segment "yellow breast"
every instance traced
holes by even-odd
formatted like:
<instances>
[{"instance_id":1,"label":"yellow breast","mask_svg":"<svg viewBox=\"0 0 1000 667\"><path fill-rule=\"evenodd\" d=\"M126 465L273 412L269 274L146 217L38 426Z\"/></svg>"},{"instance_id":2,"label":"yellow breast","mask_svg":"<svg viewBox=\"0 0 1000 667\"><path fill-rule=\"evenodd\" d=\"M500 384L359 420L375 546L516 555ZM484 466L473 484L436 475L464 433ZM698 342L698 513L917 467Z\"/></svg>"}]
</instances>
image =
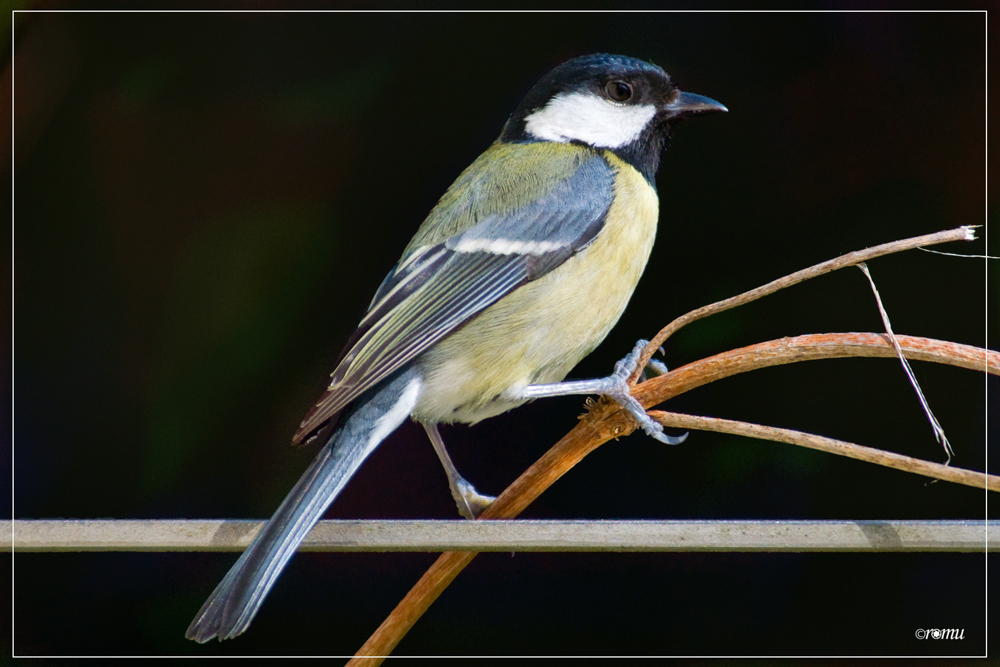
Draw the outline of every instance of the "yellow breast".
<instances>
[{"instance_id":1,"label":"yellow breast","mask_svg":"<svg viewBox=\"0 0 1000 667\"><path fill-rule=\"evenodd\" d=\"M646 265L654 241L658 216L658 199L655 191L635 169L608 152L605 157L616 171L614 199L604 227L591 245L542 278L516 289L427 352L420 361L425 381L413 416L422 421L473 423L523 404L518 393L529 384L558 382L605 338L623 312Z\"/></svg>"}]
</instances>

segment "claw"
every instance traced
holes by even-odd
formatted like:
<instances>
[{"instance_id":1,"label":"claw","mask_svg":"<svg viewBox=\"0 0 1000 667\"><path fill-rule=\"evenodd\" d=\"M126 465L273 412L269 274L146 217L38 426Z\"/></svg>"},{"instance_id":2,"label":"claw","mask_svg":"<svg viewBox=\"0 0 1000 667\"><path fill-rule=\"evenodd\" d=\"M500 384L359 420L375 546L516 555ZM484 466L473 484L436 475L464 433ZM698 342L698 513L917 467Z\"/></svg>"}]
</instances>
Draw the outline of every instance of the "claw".
<instances>
[{"instance_id":1,"label":"claw","mask_svg":"<svg viewBox=\"0 0 1000 667\"><path fill-rule=\"evenodd\" d=\"M642 374L644 380L649 379L647 373L651 373L652 377L658 377L669 372L668 367L663 362L654 359L650 359L645 368Z\"/></svg>"},{"instance_id":2,"label":"claw","mask_svg":"<svg viewBox=\"0 0 1000 667\"><path fill-rule=\"evenodd\" d=\"M612 385L607 393L612 398L628 411L638 423L639 427L649 436L665 444L674 445L680 444L686 440L688 433L678 436L671 436L663 433L663 426L648 416L644 408L630 393L627 380L635 369L642 351L649 342L645 340L639 340L631 353L617 363L612 378ZM654 362L662 366L666 373L666 366L659 362ZM653 366L652 359L649 365Z\"/></svg>"}]
</instances>

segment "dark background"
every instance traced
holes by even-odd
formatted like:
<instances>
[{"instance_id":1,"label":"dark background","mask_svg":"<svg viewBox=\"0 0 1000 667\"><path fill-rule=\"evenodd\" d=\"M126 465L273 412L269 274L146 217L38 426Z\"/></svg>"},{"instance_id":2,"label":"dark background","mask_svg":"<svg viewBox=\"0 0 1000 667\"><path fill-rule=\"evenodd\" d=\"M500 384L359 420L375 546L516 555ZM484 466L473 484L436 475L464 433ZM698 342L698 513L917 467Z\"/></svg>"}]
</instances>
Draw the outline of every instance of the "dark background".
<instances>
[{"instance_id":1,"label":"dark background","mask_svg":"<svg viewBox=\"0 0 1000 667\"><path fill-rule=\"evenodd\" d=\"M605 376L634 343L689 310L851 250L985 220L985 15L981 13L653 14L28 14L16 17L14 208L14 517L19 518L268 518L315 453L288 447L291 434L324 385L337 354L409 237L446 187L495 137L522 95L541 74L570 57L604 50L652 60L669 71L682 89L718 98L731 112L682 123L660 169L661 231L645 276L615 331L570 377ZM982 654L985 649L985 557L981 554L481 554L397 647L398 655L721 655ZM434 558L431 554L300 554L294 558L245 637L199 647L183 638L185 628L235 554L18 554L14 578L14 648L19 655L353 654ZM552 487L523 516L530 518L795 519L983 519L984 492L785 445L694 432L683 446L667 447L639 434L605 445ZM795 428L938 461L944 456L897 361L857 359L791 365L732 378L671 401L670 409ZM672 367L731 348L800 333L882 330L871 292L861 272L850 268L688 327L669 341L665 361ZM986 263L913 251L869 263L897 333L985 345ZM327 514L328 518L457 518L441 469L421 429L409 422L378 449ZM443 429L459 468L482 492L498 493L574 424L582 398L543 400L478 425ZM985 468L986 380L976 372L916 363L916 373L964 468ZM915 629L965 628L962 643L917 641ZM983 254L983 240L941 250Z\"/></svg>"}]
</instances>

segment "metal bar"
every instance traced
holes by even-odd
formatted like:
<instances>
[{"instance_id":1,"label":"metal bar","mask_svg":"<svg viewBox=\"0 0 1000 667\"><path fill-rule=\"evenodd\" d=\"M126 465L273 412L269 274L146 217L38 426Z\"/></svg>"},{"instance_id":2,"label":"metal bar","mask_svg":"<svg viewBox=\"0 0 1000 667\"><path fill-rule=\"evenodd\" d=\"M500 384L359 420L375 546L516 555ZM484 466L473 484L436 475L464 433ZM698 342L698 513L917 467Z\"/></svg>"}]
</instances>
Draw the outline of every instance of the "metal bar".
<instances>
[{"instance_id":1,"label":"metal bar","mask_svg":"<svg viewBox=\"0 0 1000 667\"><path fill-rule=\"evenodd\" d=\"M320 521L300 548L305 551L374 552L393 551L549 551L646 552L661 551L784 552L831 551L854 552L971 552L1000 550L1000 521L673 521L474 521L452 520L422 521L336 521ZM20 520L0 522L0 547L18 552L141 551L242 551L265 522L256 520Z\"/></svg>"}]
</instances>

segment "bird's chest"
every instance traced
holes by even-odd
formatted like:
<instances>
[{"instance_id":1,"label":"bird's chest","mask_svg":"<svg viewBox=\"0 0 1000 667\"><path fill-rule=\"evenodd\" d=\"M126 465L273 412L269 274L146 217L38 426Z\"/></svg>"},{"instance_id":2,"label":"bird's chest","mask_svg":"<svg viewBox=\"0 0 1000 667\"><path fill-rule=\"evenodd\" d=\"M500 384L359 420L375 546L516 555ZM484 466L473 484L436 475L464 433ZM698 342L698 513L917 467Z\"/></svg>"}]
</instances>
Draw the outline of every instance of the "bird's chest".
<instances>
[{"instance_id":1,"label":"bird's chest","mask_svg":"<svg viewBox=\"0 0 1000 667\"><path fill-rule=\"evenodd\" d=\"M658 216L658 199L652 187L631 167L623 164L615 182L615 196L605 227L592 244L552 272L552 279L524 286L538 290L534 311L538 317L534 324L533 351L526 353L536 359L538 373L529 380L532 384L559 381L603 340L622 314L645 268L655 239ZM560 317L547 317L552 311L558 312Z\"/></svg>"}]
</instances>

